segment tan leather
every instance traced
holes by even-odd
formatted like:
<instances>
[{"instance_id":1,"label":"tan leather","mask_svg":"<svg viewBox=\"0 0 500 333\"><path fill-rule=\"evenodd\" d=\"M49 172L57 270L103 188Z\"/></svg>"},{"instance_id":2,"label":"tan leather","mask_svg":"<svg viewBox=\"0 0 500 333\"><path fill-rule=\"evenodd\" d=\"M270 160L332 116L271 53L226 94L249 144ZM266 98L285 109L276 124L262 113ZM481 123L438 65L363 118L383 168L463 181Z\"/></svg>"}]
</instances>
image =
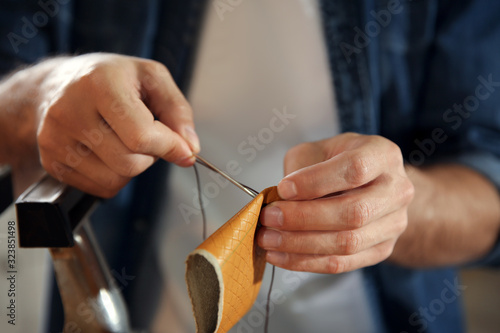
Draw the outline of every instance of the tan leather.
<instances>
[{"instance_id":1,"label":"tan leather","mask_svg":"<svg viewBox=\"0 0 500 333\"><path fill-rule=\"evenodd\" d=\"M215 232L188 256L187 263L186 279L192 304L198 333L225 333L244 316L252 306L256 299L262 282L262 278L265 268L265 251L255 245L255 234L261 209L266 204L279 200L276 187L271 187L264 190L232 218Z\"/></svg>"}]
</instances>

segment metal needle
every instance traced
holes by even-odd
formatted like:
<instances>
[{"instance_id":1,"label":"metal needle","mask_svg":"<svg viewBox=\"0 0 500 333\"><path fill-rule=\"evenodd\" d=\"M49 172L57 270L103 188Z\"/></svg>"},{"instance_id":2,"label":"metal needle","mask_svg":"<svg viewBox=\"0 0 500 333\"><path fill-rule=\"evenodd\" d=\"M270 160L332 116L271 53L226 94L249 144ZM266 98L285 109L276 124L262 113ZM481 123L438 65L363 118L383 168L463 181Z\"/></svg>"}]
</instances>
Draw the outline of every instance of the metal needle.
<instances>
[{"instance_id":1,"label":"metal needle","mask_svg":"<svg viewBox=\"0 0 500 333\"><path fill-rule=\"evenodd\" d=\"M215 166L198 155L195 155L196 161L198 163L219 174L225 178L239 188L248 194L253 197L256 197L259 193L251 188L240 183L216 167Z\"/></svg>"}]
</instances>

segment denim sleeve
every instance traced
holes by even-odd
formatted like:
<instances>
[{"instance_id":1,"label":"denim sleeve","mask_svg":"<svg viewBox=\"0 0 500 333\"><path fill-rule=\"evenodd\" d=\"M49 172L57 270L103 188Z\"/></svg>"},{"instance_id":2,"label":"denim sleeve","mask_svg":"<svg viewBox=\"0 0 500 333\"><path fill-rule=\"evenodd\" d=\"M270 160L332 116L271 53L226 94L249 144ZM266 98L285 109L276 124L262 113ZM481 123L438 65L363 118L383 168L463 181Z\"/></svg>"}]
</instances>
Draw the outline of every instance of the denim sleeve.
<instances>
[{"instance_id":1,"label":"denim sleeve","mask_svg":"<svg viewBox=\"0 0 500 333\"><path fill-rule=\"evenodd\" d=\"M429 58L429 71L427 75L426 87L423 94L423 101L419 117L419 133L423 133L415 143L414 156L427 156L430 162L443 160L464 165L473 169L485 176L500 190L500 62L498 56L500 52L500 2L485 0L465 1L458 7L455 2L442 0L440 11L436 19L436 33L432 52ZM500 266L500 239L491 253L475 264L493 265Z\"/></svg>"}]
</instances>

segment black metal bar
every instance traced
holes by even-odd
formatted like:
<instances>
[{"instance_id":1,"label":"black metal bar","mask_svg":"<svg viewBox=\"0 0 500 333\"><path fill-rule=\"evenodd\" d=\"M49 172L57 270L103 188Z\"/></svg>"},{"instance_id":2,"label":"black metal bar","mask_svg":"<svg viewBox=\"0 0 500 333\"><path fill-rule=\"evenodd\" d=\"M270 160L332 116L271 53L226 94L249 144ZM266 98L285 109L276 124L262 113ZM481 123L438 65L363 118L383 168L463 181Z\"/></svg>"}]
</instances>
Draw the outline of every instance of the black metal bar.
<instances>
[{"instance_id":1,"label":"black metal bar","mask_svg":"<svg viewBox=\"0 0 500 333\"><path fill-rule=\"evenodd\" d=\"M73 232L85 215L89 214L98 198L82 192L58 181L50 176L46 176L23 193L16 201L16 207L18 223L19 243L21 247L70 247L74 245Z\"/></svg>"}]
</instances>

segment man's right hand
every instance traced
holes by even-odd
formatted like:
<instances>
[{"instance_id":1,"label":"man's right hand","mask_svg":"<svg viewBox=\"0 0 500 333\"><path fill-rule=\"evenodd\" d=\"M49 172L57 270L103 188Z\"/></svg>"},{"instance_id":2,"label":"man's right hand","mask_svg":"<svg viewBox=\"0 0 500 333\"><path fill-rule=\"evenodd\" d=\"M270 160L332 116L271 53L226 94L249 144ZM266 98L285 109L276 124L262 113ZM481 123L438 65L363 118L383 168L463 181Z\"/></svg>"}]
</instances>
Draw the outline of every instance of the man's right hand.
<instances>
[{"instance_id":1,"label":"man's right hand","mask_svg":"<svg viewBox=\"0 0 500 333\"><path fill-rule=\"evenodd\" d=\"M109 54L88 54L76 57L59 59L60 63L49 71L38 88L36 100L38 104L37 138L41 164L53 176L88 193L103 197L112 197L132 178L151 166L158 157L182 166L191 166L194 162L193 153L199 152L199 142L194 130L192 109L176 85L167 69L157 62L133 57Z\"/></svg>"}]
</instances>

